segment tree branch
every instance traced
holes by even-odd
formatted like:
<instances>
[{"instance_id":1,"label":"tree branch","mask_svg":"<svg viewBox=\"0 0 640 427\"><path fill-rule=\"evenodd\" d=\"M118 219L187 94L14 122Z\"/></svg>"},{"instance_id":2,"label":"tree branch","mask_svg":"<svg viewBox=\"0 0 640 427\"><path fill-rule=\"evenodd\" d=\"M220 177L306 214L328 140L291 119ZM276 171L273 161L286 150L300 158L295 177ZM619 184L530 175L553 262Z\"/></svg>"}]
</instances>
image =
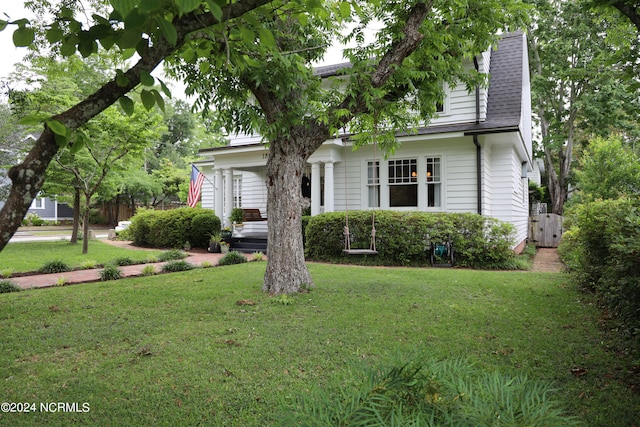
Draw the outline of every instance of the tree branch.
<instances>
[{"instance_id":1,"label":"tree branch","mask_svg":"<svg viewBox=\"0 0 640 427\"><path fill-rule=\"evenodd\" d=\"M640 33L640 14L637 6L633 6L624 1L613 1L612 5L631 20L631 22L635 25Z\"/></svg>"},{"instance_id":2,"label":"tree branch","mask_svg":"<svg viewBox=\"0 0 640 427\"><path fill-rule=\"evenodd\" d=\"M212 14L198 14L192 13L176 18L173 23L177 32L177 44L171 45L164 37L158 40L146 51L135 65L125 73L128 83L124 86L119 86L114 79L108 82L88 98L66 111L53 117L73 131L79 128L137 86L142 72L151 72L167 57L173 53L185 43L186 36L190 33L220 23ZM8 175L12 182L11 191L0 213L0 251L4 248L19 226L31 204L43 185L46 169L60 148L56 142L52 131L46 125L44 130L22 163L11 168ZM223 21L236 18L271 1L269 0L241 0L223 7Z\"/></svg>"}]
</instances>

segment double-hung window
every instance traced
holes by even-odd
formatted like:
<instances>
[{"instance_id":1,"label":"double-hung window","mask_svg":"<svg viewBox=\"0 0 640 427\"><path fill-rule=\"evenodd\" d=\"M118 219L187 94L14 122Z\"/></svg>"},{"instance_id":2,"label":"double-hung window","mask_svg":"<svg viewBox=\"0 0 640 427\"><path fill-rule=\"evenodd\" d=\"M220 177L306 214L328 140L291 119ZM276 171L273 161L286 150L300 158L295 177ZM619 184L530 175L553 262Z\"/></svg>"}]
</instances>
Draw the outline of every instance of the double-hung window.
<instances>
[{"instance_id":1,"label":"double-hung window","mask_svg":"<svg viewBox=\"0 0 640 427\"><path fill-rule=\"evenodd\" d=\"M389 207L417 207L418 203L417 159L399 159L395 160L389 160L388 165L389 201Z\"/></svg>"},{"instance_id":2,"label":"double-hung window","mask_svg":"<svg viewBox=\"0 0 640 427\"><path fill-rule=\"evenodd\" d=\"M380 165L379 161L369 161L367 165L367 176L368 208L380 208Z\"/></svg>"},{"instance_id":3,"label":"double-hung window","mask_svg":"<svg viewBox=\"0 0 640 427\"><path fill-rule=\"evenodd\" d=\"M426 188L427 208L434 208L441 207L442 180L441 169L441 157L426 157Z\"/></svg>"},{"instance_id":4,"label":"double-hung window","mask_svg":"<svg viewBox=\"0 0 640 427\"><path fill-rule=\"evenodd\" d=\"M233 178L233 204L234 208L241 208L242 206L242 178L238 176Z\"/></svg>"}]
</instances>

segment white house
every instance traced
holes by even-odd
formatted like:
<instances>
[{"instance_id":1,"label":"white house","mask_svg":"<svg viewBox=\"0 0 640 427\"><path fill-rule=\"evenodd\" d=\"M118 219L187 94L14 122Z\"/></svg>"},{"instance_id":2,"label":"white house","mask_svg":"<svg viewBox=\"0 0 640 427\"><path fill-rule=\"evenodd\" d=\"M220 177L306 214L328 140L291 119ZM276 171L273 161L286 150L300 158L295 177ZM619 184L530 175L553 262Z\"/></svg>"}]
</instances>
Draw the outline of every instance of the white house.
<instances>
[{"instance_id":1,"label":"white house","mask_svg":"<svg viewBox=\"0 0 640 427\"><path fill-rule=\"evenodd\" d=\"M503 35L495 49L486 52L468 65L490 74L488 88L479 88L469 94L463 85L447 90L446 99L437 118L414 134L398 133L399 148L387 160L371 145L352 152L349 136L328 140L309 159L303 179L303 192L311 198L311 215L326 212L373 208L443 212L474 212L512 223L516 229L516 250L522 247L527 237L528 211L528 172L532 171L532 136L530 88L527 48L525 35L519 32ZM259 208L263 217L268 217L265 178L265 164L268 152L258 136L235 135L227 147L200 150L203 160L196 164L207 178L203 186L202 205L213 209L227 225L232 207ZM317 68L317 74L330 78L342 65ZM250 225L252 231L266 231L266 222L257 222Z\"/></svg>"}]
</instances>

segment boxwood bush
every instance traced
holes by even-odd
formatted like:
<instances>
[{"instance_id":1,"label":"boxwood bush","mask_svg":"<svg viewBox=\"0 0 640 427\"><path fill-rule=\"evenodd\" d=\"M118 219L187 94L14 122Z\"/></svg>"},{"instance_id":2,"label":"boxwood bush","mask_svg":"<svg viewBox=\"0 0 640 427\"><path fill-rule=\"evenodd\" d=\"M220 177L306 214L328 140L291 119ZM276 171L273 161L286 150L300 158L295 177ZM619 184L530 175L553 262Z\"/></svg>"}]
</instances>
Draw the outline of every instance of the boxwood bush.
<instances>
[{"instance_id":1,"label":"boxwood bush","mask_svg":"<svg viewBox=\"0 0 640 427\"><path fill-rule=\"evenodd\" d=\"M511 268L515 255L512 249L514 242L514 229L512 225L498 220L471 213L441 213L378 211L375 215L376 241L377 255L369 256L354 256L343 254L345 243L344 233L345 212L326 213L311 218L305 231L306 255L309 260L328 262L344 262L374 265L428 265L430 244L451 240L453 244L456 265L475 268ZM372 214L368 211L350 211L348 214L352 248L369 248L372 220Z\"/></svg>"},{"instance_id":2,"label":"boxwood bush","mask_svg":"<svg viewBox=\"0 0 640 427\"><path fill-rule=\"evenodd\" d=\"M164 211L157 211L141 208L131 220L129 232L135 245L163 248L182 248L188 241L192 247L200 247L204 248L208 246L209 237L220 232L220 220L211 210L200 208L181 208Z\"/></svg>"}]
</instances>

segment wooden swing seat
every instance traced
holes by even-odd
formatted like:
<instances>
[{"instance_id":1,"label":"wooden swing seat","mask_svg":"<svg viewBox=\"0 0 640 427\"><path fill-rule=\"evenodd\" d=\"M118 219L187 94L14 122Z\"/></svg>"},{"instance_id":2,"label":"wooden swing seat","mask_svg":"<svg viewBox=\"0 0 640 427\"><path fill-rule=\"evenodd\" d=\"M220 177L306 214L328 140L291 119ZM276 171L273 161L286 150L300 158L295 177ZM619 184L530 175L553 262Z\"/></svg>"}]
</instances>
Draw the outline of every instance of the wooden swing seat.
<instances>
[{"instance_id":1,"label":"wooden swing seat","mask_svg":"<svg viewBox=\"0 0 640 427\"><path fill-rule=\"evenodd\" d=\"M343 253L347 254L348 255L374 255L378 254L378 250L366 249L343 249Z\"/></svg>"}]
</instances>

